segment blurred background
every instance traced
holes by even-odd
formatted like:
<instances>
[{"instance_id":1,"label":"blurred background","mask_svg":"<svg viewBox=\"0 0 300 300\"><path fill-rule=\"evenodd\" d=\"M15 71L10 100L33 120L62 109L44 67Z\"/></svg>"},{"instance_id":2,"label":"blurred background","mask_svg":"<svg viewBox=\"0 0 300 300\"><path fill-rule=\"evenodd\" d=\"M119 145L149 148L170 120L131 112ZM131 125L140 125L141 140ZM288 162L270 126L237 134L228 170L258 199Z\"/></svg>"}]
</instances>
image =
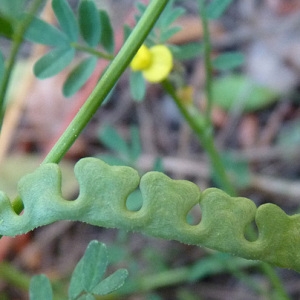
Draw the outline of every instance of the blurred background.
<instances>
[{"instance_id":1,"label":"blurred background","mask_svg":"<svg viewBox=\"0 0 300 300\"><path fill-rule=\"evenodd\" d=\"M250 198L258 205L268 202L276 203L288 214L298 213L300 198L300 130L300 2L296 0L234 0L221 19L209 21L212 46L212 57L233 51L241 53L242 61L236 68L217 67L214 73L216 85L213 113L213 122L215 130L215 141L223 157L228 171L240 195ZM276 299L272 286L255 261L248 261L211 250L148 237L141 234L95 227L80 223L63 221L38 229L31 233L13 238L1 238L0 243L0 299L28 299L27 292L30 276L44 272L52 280L57 295L62 295L67 290L70 274L91 239L106 243L112 265L110 272L121 266L129 270L128 291L125 286L118 294L103 299L179 299L185 300L202 299L207 300L230 299ZM137 169L141 175L149 170L161 170L174 179L189 179L203 189L216 185L205 152L169 97L165 94L159 85L148 85L145 99L141 102L133 101L129 88L129 73L125 72L112 93L108 102L99 110L60 164L63 172L63 195L69 199L76 199L79 190L72 170L78 159L87 156L99 157L112 164L127 164ZM100 61L90 80L75 96L66 99L62 93L62 83L68 73L67 69L51 79L37 80L32 73L33 63L48 50L44 47L24 43L11 83L8 97L9 105L0 138L0 187L12 200L17 194L17 182L24 175L33 171L39 164L54 144L92 90L108 63ZM197 0L174 1L186 9L186 14L176 21L183 29L171 39L170 43L180 46L201 41L203 32L197 11ZM182 75L197 107L201 110L205 104L203 89L205 78L205 70L202 54L195 58L191 55L181 62ZM99 7L108 11L113 23L117 50L123 44L123 24L132 25L136 0L95 0ZM300 299L300 276L296 272L282 269L275 269L291 299ZM47 1L40 16L54 25L56 21L51 8L51 2ZM241 97L238 92L248 80L254 83L249 89L243 89L243 100L236 105L229 105L230 99ZM190 222L196 224L201 218L201 210L196 206L190 213ZM10 41L0 38L1 50L6 57L10 51ZM123 151L125 145L136 148L133 156ZM79 1L71 0L75 11Z\"/></svg>"}]
</instances>

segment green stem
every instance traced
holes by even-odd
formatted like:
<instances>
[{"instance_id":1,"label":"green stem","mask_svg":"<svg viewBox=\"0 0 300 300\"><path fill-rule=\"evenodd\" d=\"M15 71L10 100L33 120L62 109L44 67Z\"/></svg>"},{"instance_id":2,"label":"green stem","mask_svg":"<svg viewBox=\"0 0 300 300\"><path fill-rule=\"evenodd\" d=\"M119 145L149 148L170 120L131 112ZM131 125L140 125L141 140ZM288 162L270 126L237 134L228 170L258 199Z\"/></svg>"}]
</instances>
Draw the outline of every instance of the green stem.
<instances>
[{"instance_id":1,"label":"green stem","mask_svg":"<svg viewBox=\"0 0 300 300\"><path fill-rule=\"evenodd\" d=\"M145 292L152 291L159 288L163 287L170 286L183 282L188 278L191 271L190 268L186 267L181 267L183 268L180 268L169 270L151 275L146 276L138 280L134 283L135 287L134 290L136 290L139 292Z\"/></svg>"},{"instance_id":2,"label":"green stem","mask_svg":"<svg viewBox=\"0 0 300 300\"><path fill-rule=\"evenodd\" d=\"M205 0L198 0L199 8L199 14L201 18L203 29L204 55L206 78L205 88L207 104L206 113L206 125L208 129L208 135L204 136L203 143L205 148L209 155L211 159L212 164L220 182L221 183L228 188L232 188L233 195L237 194L236 193L233 186L230 182L226 173L225 168L218 152L215 146L212 132L211 115L212 107L213 103L212 90L212 85L213 79L211 57L211 47L210 36L208 26L208 22L205 7ZM266 263L262 263L258 265L265 274L268 277L280 299L289 299L280 279L276 273L273 267ZM253 229L248 230L250 236L254 236ZM215 158L218 161L214 161Z\"/></svg>"},{"instance_id":3,"label":"green stem","mask_svg":"<svg viewBox=\"0 0 300 300\"><path fill-rule=\"evenodd\" d=\"M35 0L32 4L25 18L19 22L16 22L13 37L13 42L11 51L6 65L6 69L1 83L0 90L0 133L2 127L4 115L5 115L5 99L8 88L9 81L11 76L14 65L16 61L17 55L23 41L23 37L31 22L33 18L38 10L40 6L45 0Z\"/></svg>"},{"instance_id":4,"label":"green stem","mask_svg":"<svg viewBox=\"0 0 300 300\"><path fill-rule=\"evenodd\" d=\"M137 51L144 41L169 0L152 0L146 10L139 22L136 26L115 58L112 62L107 70L103 75L101 79L84 104L72 121L66 130L54 146L46 157L43 163L47 163L51 162L58 163L69 149L72 145L98 109L127 67Z\"/></svg>"},{"instance_id":5,"label":"green stem","mask_svg":"<svg viewBox=\"0 0 300 300\"><path fill-rule=\"evenodd\" d=\"M69 149L103 102L131 61L137 51L144 41L167 4L170 0L152 0L148 6L145 12L119 52L111 63L106 71L101 78L97 85L70 124L43 161L43 163L58 163ZM23 209L23 204L19 196L13 202L12 207L17 209L18 212Z\"/></svg>"},{"instance_id":6,"label":"green stem","mask_svg":"<svg viewBox=\"0 0 300 300\"><path fill-rule=\"evenodd\" d=\"M15 267L7 262L1 262L0 265L0 278L4 281L17 288L27 291L29 287L30 281L30 277L16 269Z\"/></svg>"},{"instance_id":7,"label":"green stem","mask_svg":"<svg viewBox=\"0 0 300 300\"><path fill-rule=\"evenodd\" d=\"M104 53L93 48L86 46L73 42L72 44L71 42L71 46L76 49L80 51L82 51L98 57L101 58L108 60L113 60L114 56L110 54Z\"/></svg>"},{"instance_id":8,"label":"green stem","mask_svg":"<svg viewBox=\"0 0 300 300\"><path fill-rule=\"evenodd\" d=\"M235 188L229 180L223 163L219 154L215 146L213 136L211 130L207 130L207 124L206 120L198 122L196 116L193 116L187 108L183 103L184 103L177 95L175 90L171 83L167 80L161 83L164 89L174 100L178 108L193 131L194 131L209 157L214 170L222 189L233 196L237 195L236 194ZM272 284L278 296L279 294L282 300L286 300L290 299L285 290L278 276L273 268L269 264L265 263L260 263L259 265L260 269L264 272ZM250 227L248 231L250 236L255 236L254 232ZM197 115L198 119L202 115Z\"/></svg>"},{"instance_id":9,"label":"green stem","mask_svg":"<svg viewBox=\"0 0 300 300\"><path fill-rule=\"evenodd\" d=\"M26 292L29 290L30 285L31 277L25 273L21 271L16 268L10 263L4 261L0 263L0 277L1 281L6 283L13 287ZM53 284L55 294L53 298L54 300L65 299L65 287L62 283L61 281L56 280ZM1 294L0 299L1 299L2 294L0 293Z\"/></svg>"},{"instance_id":10,"label":"green stem","mask_svg":"<svg viewBox=\"0 0 300 300\"><path fill-rule=\"evenodd\" d=\"M206 117L210 124L213 101L212 92L213 72L213 69L211 59L211 51L212 51L210 39L210 34L208 24L207 14L206 13L204 0L198 0L199 4L199 13L201 18L203 30L203 36L204 56L204 60L205 70L206 76L205 81L206 105Z\"/></svg>"},{"instance_id":11,"label":"green stem","mask_svg":"<svg viewBox=\"0 0 300 300\"><path fill-rule=\"evenodd\" d=\"M201 115L193 116L186 106L184 105L182 100L177 96L176 91L171 83L167 80L161 83L164 89L174 100L179 110L192 130L194 131L209 157L214 171L221 186L223 190L232 196L237 195L234 187L228 178L224 165L218 152L215 146L212 132L210 122L206 119L200 121Z\"/></svg>"},{"instance_id":12,"label":"green stem","mask_svg":"<svg viewBox=\"0 0 300 300\"><path fill-rule=\"evenodd\" d=\"M279 277L276 273L274 269L270 264L263 262L262 261L259 265L259 267L265 274L268 278L272 285L276 294L276 299L289 300L291 299L288 295L286 291L282 282Z\"/></svg>"}]
</instances>

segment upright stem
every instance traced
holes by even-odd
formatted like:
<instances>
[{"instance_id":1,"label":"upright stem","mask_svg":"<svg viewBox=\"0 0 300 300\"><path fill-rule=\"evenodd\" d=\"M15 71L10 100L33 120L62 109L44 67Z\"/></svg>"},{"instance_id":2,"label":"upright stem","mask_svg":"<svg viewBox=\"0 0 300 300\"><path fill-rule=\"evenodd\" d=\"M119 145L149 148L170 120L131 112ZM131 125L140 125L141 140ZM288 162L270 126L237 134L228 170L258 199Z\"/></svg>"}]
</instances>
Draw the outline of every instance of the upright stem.
<instances>
[{"instance_id":1,"label":"upright stem","mask_svg":"<svg viewBox=\"0 0 300 300\"><path fill-rule=\"evenodd\" d=\"M198 0L199 8L199 14L201 18L202 22L203 30L204 54L204 58L206 75L206 82L205 87L207 104L206 115L206 124L209 125L210 130L206 140L203 141L210 157L215 171L218 175L219 179L224 183L222 184L227 186L228 182L232 188L232 192L236 194L233 186L230 182L226 173L225 168L218 152L215 146L212 131L211 116L211 112L213 103L212 90L212 85L213 79L211 57L211 50L210 33L209 33L207 16L205 8L205 0ZM259 266L262 271L268 277L280 299L289 299L289 298L280 279L276 273L273 267L266 263L260 263ZM247 232L252 236L254 235L254 230L250 227ZM214 161L215 158L218 161Z\"/></svg>"},{"instance_id":2,"label":"upright stem","mask_svg":"<svg viewBox=\"0 0 300 300\"><path fill-rule=\"evenodd\" d=\"M102 77L97 85L82 107L72 121L66 130L51 150L42 163L47 163L51 162L58 163L76 140L78 136L85 127L107 96L129 64L133 57L144 41L169 0L152 0L146 10L142 17L115 58L111 63L109 67Z\"/></svg>"},{"instance_id":3,"label":"upright stem","mask_svg":"<svg viewBox=\"0 0 300 300\"><path fill-rule=\"evenodd\" d=\"M204 122L199 122L195 116L192 116L187 107L183 102L177 95L175 90L172 84L167 80L161 83L164 89L174 100L178 108L183 116L190 127L196 134L201 144L204 148L209 157L214 171L220 184L222 189L232 196L237 195L234 187L227 176L225 168L220 156L216 148L214 143L213 134L211 129L210 120L204 119Z\"/></svg>"},{"instance_id":4,"label":"upright stem","mask_svg":"<svg viewBox=\"0 0 300 300\"><path fill-rule=\"evenodd\" d=\"M23 41L23 37L31 22L41 4L45 1L43 0L34 0L28 12L28 13L24 19L17 23L13 35L13 42L11 51L6 65L6 69L0 87L0 133L2 127L5 110L5 99L8 88L8 86L12 71L21 45Z\"/></svg>"},{"instance_id":5,"label":"upright stem","mask_svg":"<svg viewBox=\"0 0 300 300\"><path fill-rule=\"evenodd\" d=\"M211 59L211 48L210 35L207 16L204 3L206 1L202 0L199 0L199 13L202 21L203 33L204 56L205 72L206 72L205 85L206 99L207 103L206 110L206 114L205 114L209 125L210 123L211 125L211 116L213 101L212 93L213 71Z\"/></svg>"},{"instance_id":6,"label":"upright stem","mask_svg":"<svg viewBox=\"0 0 300 300\"><path fill-rule=\"evenodd\" d=\"M72 41L71 46L77 50L85 52L98 57L98 58L102 58L107 60L111 60L115 57L113 55L102 52L97 50L97 49L74 42L73 43Z\"/></svg>"}]
</instances>

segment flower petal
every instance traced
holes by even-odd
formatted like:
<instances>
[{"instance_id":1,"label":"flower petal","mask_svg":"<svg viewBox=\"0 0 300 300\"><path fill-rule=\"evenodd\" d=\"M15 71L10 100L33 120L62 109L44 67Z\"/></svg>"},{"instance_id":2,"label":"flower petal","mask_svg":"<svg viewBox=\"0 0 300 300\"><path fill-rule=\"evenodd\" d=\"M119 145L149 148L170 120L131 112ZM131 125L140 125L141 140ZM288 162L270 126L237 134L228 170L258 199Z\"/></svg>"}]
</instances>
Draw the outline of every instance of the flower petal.
<instances>
[{"instance_id":1,"label":"flower petal","mask_svg":"<svg viewBox=\"0 0 300 300\"><path fill-rule=\"evenodd\" d=\"M152 59L151 63L148 68L143 70L143 75L147 81L155 83L160 82L167 78L172 69L173 65L173 59L171 51L164 45L157 45L150 48L150 52L152 57Z\"/></svg>"},{"instance_id":2,"label":"flower petal","mask_svg":"<svg viewBox=\"0 0 300 300\"><path fill-rule=\"evenodd\" d=\"M133 71L139 71L144 70L150 66L152 61L152 56L149 49L144 45L142 45L134 57L130 64L130 68L131 67Z\"/></svg>"}]
</instances>

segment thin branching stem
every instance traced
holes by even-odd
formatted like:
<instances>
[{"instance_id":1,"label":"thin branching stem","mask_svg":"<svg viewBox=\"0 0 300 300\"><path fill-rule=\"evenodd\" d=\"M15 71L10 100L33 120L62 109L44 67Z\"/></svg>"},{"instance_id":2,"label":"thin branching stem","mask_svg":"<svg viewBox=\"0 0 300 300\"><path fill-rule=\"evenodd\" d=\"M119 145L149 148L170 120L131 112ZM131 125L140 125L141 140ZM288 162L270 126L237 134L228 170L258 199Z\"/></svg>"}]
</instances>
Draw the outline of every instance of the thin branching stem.
<instances>
[{"instance_id":1,"label":"thin branching stem","mask_svg":"<svg viewBox=\"0 0 300 300\"><path fill-rule=\"evenodd\" d=\"M4 115L5 115L5 100L7 91L13 68L16 62L18 53L22 44L24 35L36 13L41 5L45 0L34 0L31 5L28 12L25 17L21 21L16 23L13 35L13 39L12 48L6 64L5 72L0 86L0 133L2 127Z\"/></svg>"},{"instance_id":2,"label":"thin branching stem","mask_svg":"<svg viewBox=\"0 0 300 300\"><path fill-rule=\"evenodd\" d=\"M168 79L161 83L165 91L172 97L178 108L181 113L190 127L196 134L201 144L206 151L210 159L213 169L220 184L223 190L232 196L236 195L235 189L233 185L230 181L228 177L223 163L218 151L217 150L214 142L213 135L210 124L206 123L208 122L204 118L204 122L199 122L199 120L191 114L187 107L182 100L178 97L175 89Z\"/></svg>"},{"instance_id":3,"label":"thin branching stem","mask_svg":"<svg viewBox=\"0 0 300 300\"><path fill-rule=\"evenodd\" d=\"M70 44L72 45L71 46L77 50L85 52L98 57L98 58L102 58L108 60L112 60L114 57L114 55L108 54L97 50L97 49L91 47L85 46L74 42Z\"/></svg>"},{"instance_id":4,"label":"thin branching stem","mask_svg":"<svg viewBox=\"0 0 300 300\"><path fill-rule=\"evenodd\" d=\"M145 12L119 52L111 63L106 71L103 75L95 88L62 135L50 151L42 163L57 163L61 160L94 115L127 67L137 51L144 41L167 4L171 0L152 0L148 6ZM13 201L12 205L15 211L19 214L23 209L23 205L19 196Z\"/></svg>"},{"instance_id":5,"label":"thin branching stem","mask_svg":"<svg viewBox=\"0 0 300 300\"><path fill-rule=\"evenodd\" d=\"M218 178L221 182L222 186L227 186L228 182L233 189L232 192L234 192L234 188L229 179L226 173L225 167L215 146L212 131L211 115L213 102L212 88L213 80L212 66L211 55L211 42L206 11L205 6L205 0L198 0L199 14L202 23L203 31L204 55L205 71L206 75L205 90L207 104L205 116L206 118L206 124L210 130L208 130L208 139L203 139L204 146L210 156L211 160L217 159L217 166L212 160L212 164L215 169L215 172L219 175ZM269 279L273 286L278 296L282 299L288 300L289 298L286 292L280 279L276 273L273 267L266 263L260 263L259 267L266 275ZM254 236L254 230L249 227L248 232L250 236Z\"/></svg>"},{"instance_id":6,"label":"thin branching stem","mask_svg":"<svg viewBox=\"0 0 300 300\"><path fill-rule=\"evenodd\" d=\"M213 78L213 71L211 59L211 42L207 16L205 6L204 0L198 0L199 6L199 14L201 18L203 30L203 37L204 61L206 77L205 80L206 107L206 110L205 115L208 121L208 124L211 124L211 117L213 102L212 88Z\"/></svg>"}]
</instances>

